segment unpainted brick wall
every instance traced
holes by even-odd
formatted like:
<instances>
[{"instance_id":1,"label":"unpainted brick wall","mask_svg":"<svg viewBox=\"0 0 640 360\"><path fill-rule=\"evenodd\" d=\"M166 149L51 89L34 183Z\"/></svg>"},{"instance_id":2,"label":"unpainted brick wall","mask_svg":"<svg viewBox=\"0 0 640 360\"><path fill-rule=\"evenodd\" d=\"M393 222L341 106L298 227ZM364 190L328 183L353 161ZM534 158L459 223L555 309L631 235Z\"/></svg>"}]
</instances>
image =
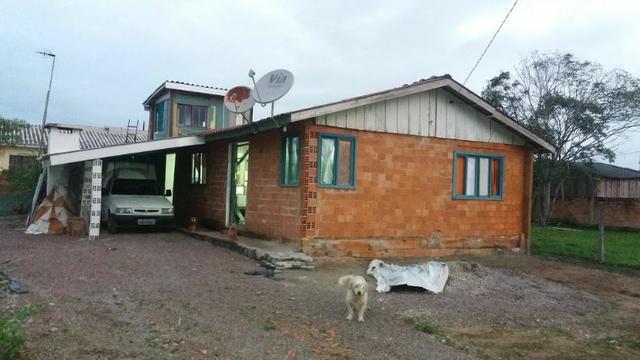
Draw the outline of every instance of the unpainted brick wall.
<instances>
[{"instance_id":1,"label":"unpainted brick wall","mask_svg":"<svg viewBox=\"0 0 640 360\"><path fill-rule=\"evenodd\" d=\"M174 204L176 220L181 224L187 224L191 217L196 217L200 223L216 227L223 227L225 223L226 209L226 191L228 156L228 141L220 141L222 142L208 143L204 147L184 149L176 153L176 158L174 182ZM190 184L191 174L191 154L195 152L204 152L206 156L206 185Z\"/></svg>"},{"instance_id":2,"label":"unpainted brick wall","mask_svg":"<svg viewBox=\"0 0 640 360\"><path fill-rule=\"evenodd\" d=\"M598 202L594 200L593 202L587 198L581 198L570 200L557 200L554 205L553 216L555 220L587 225L598 223ZM605 225L609 226L629 228L640 228L640 199L626 199L608 198L604 200Z\"/></svg>"},{"instance_id":3,"label":"unpainted brick wall","mask_svg":"<svg viewBox=\"0 0 640 360\"><path fill-rule=\"evenodd\" d=\"M300 228L300 206L301 202L300 187L286 187L280 186L280 172L281 138L284 134L282 130L277 129L254 135L250 139L248 205L246 220L247 230L268 238L286 241L299 241L301 237ZM288 132L301 132L301 128L289 125Z\"/></svg>"},{"instance_id":4,"label":"unpainted brick wall","mask_svg":"<svg viewBox=\"0 0 640 360\"><path fill-rule=\"evenodd\" d=\"M305 127L305 144L303 176L303 204L301 229L304 235L303 248L313 256L416 256L472 253L479 254L492 253L497 249L509 249L521 246L521 237L526 230L524 224L526 200L529 196L525 180L525 159L531 156L531 151L520 146L442 139L343 129L313 125ZM453 155L454 151L500 154L505 158L505 176L504 199L499 201L479 200L452 200ZM356 186L355 190L330 189L317 187L317 140L320 132L353 134L357 137Z\"/></svg>"},{"instance_id":5,"label":"unpainted brick wall","mask_svg":"<svg viewBox=\"0 0 640 360\"><path fill-rule=\"evenodd\" d=\"M299 241L301 237L300 228L300 206L301 200L300 187L283 187L279 186L281 140L282 130L274 130L242 138L242 141L249 141L249 171L247 195L246 231L262 237L287 241ZM178 153L176 159L176 168L174 201L176 216L182 224L186 224L191 216L197 217L201 223L210 224L216 227L224 227L226 218L226 201L229 141L223 140L208 144L198 150L194 149L184 150ZM207 183L203 185L190 185L190 157L192 152L204 150L207 157ZM301 127L289 126L289 131L301 131Z\"/></svg>"}]
</instances>

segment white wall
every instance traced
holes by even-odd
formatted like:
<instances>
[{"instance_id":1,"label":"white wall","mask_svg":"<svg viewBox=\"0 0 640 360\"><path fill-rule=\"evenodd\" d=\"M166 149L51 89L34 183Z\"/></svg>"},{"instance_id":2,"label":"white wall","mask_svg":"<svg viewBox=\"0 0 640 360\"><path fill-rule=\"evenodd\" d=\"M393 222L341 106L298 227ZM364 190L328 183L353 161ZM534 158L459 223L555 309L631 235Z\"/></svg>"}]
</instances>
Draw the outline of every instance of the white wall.
<instances>
[{"instance_id":1,"label":"white wall","mask_svg":"<svg viewBox=\"0 0 640 360\"><path fill-rule=\"evenodd\" d=\"M54 127L49 127L48 148L48 154L57 153L80 150L80 129L62 129Z\"/></svg>"}]
</instances>

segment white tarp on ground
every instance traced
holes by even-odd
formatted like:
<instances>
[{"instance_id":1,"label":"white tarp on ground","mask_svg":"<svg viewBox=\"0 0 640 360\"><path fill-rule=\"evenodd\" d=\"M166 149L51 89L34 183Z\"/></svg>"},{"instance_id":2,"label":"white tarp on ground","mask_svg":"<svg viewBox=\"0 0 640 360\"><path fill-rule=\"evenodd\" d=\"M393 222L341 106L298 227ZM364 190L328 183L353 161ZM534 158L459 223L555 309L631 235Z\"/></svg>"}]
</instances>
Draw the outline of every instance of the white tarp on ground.
<instances>
[{"instance_id":1,"label":"white tarp on ground","mask_svg":"<svg viewBox=\"0 0 640 360\"><path fill-rule=\"evenodd\" d=\"M62 186L58 186L51 189L36 211L33 222L24 233L29 234L59 234L65 232L71 215L69 203L67 197L67 192L66 188Z\"/></svg>"},{"instance_id":2,"label":"white tarp on ground","mask_svg":"<svg viewBox=\"0 0 640 360\"><path fill-rule=\"evenodd\" d=\"M380 260L374 259L369 265L366 273L376 279L377 283L376 291L381 292L386 292L390 291L391 286L404 285L420 287L437 294L443 291L445 285L449 275L449 270L447 264L440 262L431 261L423 264L414 264L406 266L402 266L393 264L387 264Z\"/></svg>"}]
</instances>

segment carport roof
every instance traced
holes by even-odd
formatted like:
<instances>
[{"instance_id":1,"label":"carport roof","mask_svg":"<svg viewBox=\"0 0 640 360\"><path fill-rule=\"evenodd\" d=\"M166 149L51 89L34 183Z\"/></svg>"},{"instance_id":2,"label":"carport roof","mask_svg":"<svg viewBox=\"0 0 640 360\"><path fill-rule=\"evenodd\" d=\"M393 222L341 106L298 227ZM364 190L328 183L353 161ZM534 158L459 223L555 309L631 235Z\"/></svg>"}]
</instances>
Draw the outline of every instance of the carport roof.
<instances>
[{"instance_id":1,"label":"carport roof","mask_svg":"<svg viewBox=\"0 0 640 360\"><path fill-rule=\"evenodd\" d=\"M198 136L190 136L186 137L182 137L123 144L92 149L46 154L41 158L50 165L60 165L85 161L89 160L111 158L126 155L146 153L191 146L203 145L205 141L204 137Z\"/></svg>"}]
</instances>

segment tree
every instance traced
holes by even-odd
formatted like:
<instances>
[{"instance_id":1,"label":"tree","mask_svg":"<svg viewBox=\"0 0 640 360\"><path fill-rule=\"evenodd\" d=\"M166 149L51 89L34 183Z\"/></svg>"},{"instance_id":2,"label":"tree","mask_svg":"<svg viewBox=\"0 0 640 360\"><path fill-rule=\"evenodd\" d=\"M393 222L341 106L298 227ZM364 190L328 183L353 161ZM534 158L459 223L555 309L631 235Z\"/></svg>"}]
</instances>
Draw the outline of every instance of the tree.
<instances>
[{"instance_id":1,"label":"tree","mask_svg":"<svg viewBox=\"0 0 640 360\"><path fill-rule=\"evenodd\" d=\"M542 209L539 218L544 224L551 217L553 205L564 182L577 164L590 163L594 157L602 157L612 162L615 156L614 150L617 141L634 129L640 128L640 80L629 73L618 69L605 71L600 64L576 59L573 55L555 52L544 54L535 52L515 67L515 72L502 71L499 75L489 80L481 94L489 103L549 141L558 150L553 154L538 154L535 160L534 182L537 201L542 200Z\"/></svg>"},{"instance_id":2,"label":"tree","mask_svg":"<svg viewBox=\"0 0 640 360\"><path fill-rule=\"evenodd\" d=\"M21 135L19 131L30 126L24 120L14 119L8 119L0 116L0 145L14 145L21 140Z\"/></svg>"}]
</instances>

